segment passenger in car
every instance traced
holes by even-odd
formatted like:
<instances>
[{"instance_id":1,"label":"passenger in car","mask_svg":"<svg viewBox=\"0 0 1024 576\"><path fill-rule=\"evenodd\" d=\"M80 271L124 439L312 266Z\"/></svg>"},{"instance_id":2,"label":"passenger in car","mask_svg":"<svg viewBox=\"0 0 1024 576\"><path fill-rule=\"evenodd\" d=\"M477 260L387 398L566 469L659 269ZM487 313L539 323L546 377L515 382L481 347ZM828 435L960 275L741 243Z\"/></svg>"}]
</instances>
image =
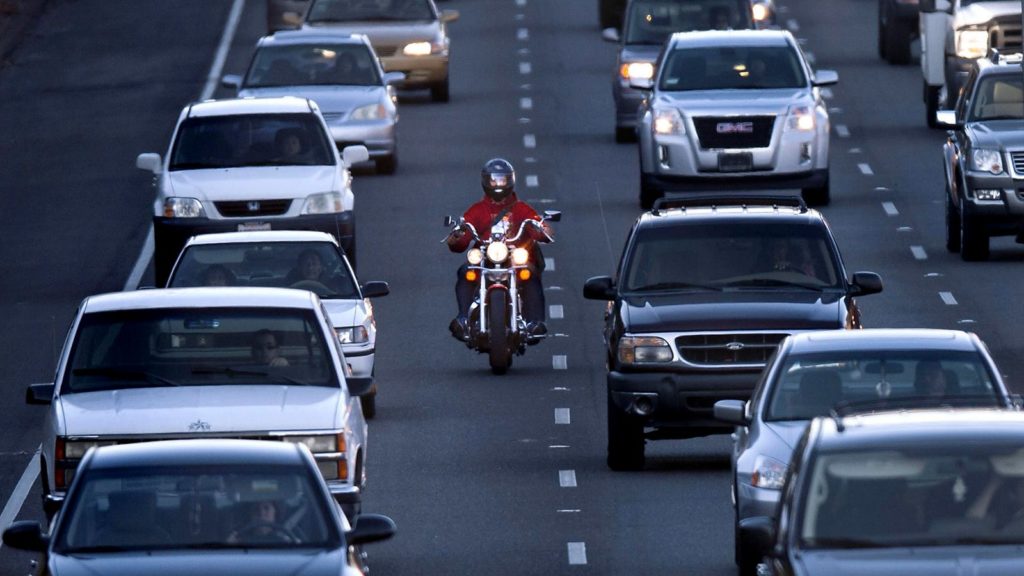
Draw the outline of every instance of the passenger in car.
<instances>
[{"instance_id":1,"label":"passenger in car","mask_svg":"<svg viewBox=\"0 0 1024 576\"><path fill-rule=\"evenodd\" d=\"M206 268L203 277L203 286L229 286L234 284L234 275L224 266L217 263Z\"/></svg>"},{"instance_id":2,"label":"passenger in car","mask_svg":"<svg viewBox=\"0 0 1024 576\"><path fill-rule=\"evenodd\" d=\"M951 392L950 388L950 384L947 380L947 375L938 361L927 360L918 362L915 371L914 387L917 394L921 396L932 397L942 397Z\"/></svg>"},{"instance_id":3,"label":"passenger in car","mask_svg":"<svg viewBox=\"0 0 1024 576\"><path fill-rule=\"evenodd\" d=\"M252 343L252 355L254 360L258 363L273 367L284 367L289 365L288 360L280 354L278 339L275 333L268 329L261 329L254 333Z\"/></svg>"}]
</instances>

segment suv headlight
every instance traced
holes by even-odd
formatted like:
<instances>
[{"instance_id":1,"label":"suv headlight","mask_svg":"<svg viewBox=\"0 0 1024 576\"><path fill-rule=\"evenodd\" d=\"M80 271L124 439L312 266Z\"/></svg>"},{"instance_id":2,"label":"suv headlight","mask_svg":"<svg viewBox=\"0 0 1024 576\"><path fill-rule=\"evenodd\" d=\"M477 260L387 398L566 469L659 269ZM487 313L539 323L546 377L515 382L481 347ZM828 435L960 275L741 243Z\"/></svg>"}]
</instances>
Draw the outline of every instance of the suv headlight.
<instances>
[{"instance_id":1,"label":"suv headlight","mask_svg":"<svg viewBox=\"0 0 1024 576\"><path fill-rule=\"evenodd\" d=\"M328 192L326 193L314 194L307 197L302 212L304 214L321 214L343 212L342 196L340 192Z\"/></svg>"},{"instance_id":2,"label":"suv headlight","mask_svg":"<svg viewBox=\"0 0 1024 576\"><path fill-rule=\"evenodd\" d=\"M362 106L353 110L350 116L350 119L355 121L378 120L386 117L386 112L385 107L381 104L372 104L370 105Z\"/></svg>"},{"instance_id":3,"label":"suv headlight","mask_svg":"<svg viewBox=\"0 0 1024 576\"><path fill-rule=\"evenodd\" d=\"M789 111L787 119L787 130L804 131L814 131L816 124L814 108L809 106L792 106Z\"/></svg>"},{"instance_id":4,"label":"suv headlight","mask_svg":"<svg viewBox=\"0 0 1024 576\"><path fill-rule=\"evenodd\" d=\"M1001 155L999 150L980 148L976 148L972 150L971 156L973 167L977 170L986 171L995 174L999 174L1003 172L1003 167Z\"/></svg>"},{"instance_id":5,"label":"suv headlight","mask_svg":"<svg viewBox=\"0 0 1024 576\"><path fill-rule=\"evenodd\" d=\"M758 2L752 3L752 8L753 18L756 23L762 23L767 21L770 16L770 11L766 5Z\"/></svg>"},{"instance_id":6,"label":"suv headlight","mask_svg":"<svg viewBox=\"0 0 1024 576\"><path fill-rule=\"evenodd\" d=\"M681 135L685 134L685 127L682 118L677 109L671 108L655 109L653 113L652 124L653 131L657 134L662 135Z\"/></svg>"},{"instance_id":7,"label":"suv headlight","mask_svg":"<svg viewBox=\"0 0 1024 576\"><path fill-rule=\"evenodd\" d=\"M360 344L368 341L368 330L363 326L354 326L350 327L336 328L335 331L339 341L342 344Z\"/></svg>"},{"instance_id":8,"label":"suv headlight","mask_svg":"<svg viewBox=\"0 0 1024 576\"><path fill-rule=\"evenodd\" d=\"M751 478L751 485L756 487L775 490L779 490L782 488L786 470L786 466L781 462L777 460L760 454L755 460L754 469Z\"/></svg>"},{"instance_id":9,"label":"suv headlight","mask_svg":"<svg viewBox=\"0 0 1024 576\"><path fill-rule=\"evenodd\" d=\"M671 362L673 358L673 353L667 341L659 337L644 337L624 336L619 339L618 352L619 363L628 364L661 363Z\"/></svg>"},{"instance_id":10,"label":"suv headlight","mask_svg":"<svg viewBox=\"0 0 1024 576\"><path fill-rule=\"evenodd\" d=\"M958 30L956 34L956 55L963 58L974 59L981 58L985 56L988 50L989 42L989 34L987 30Z\"/></svg>"},{"instance_id":11,"label":"suv headlight","mask_svg":"<svg viewBox=\"0 0 1024 576\"><path fill-rule=\"evenodd\" d=\"M176 197L170 197L164 200L163 214L166 218L189 218L206 217L205 211L200 201L194 198Z\"/></svg>"},{"instance_id":12,"label":"suv headlight","mask_svg":"<svg viewBox=\"0 0 1024 576\"><path fill-rule=\"evenodd\" d=\"M623 80L627 81L639 79L644 79L648 80L653 78L654 74L654 65L650 62L623 62L620 67L620 75Z\"/></svg>"}]
</instances>

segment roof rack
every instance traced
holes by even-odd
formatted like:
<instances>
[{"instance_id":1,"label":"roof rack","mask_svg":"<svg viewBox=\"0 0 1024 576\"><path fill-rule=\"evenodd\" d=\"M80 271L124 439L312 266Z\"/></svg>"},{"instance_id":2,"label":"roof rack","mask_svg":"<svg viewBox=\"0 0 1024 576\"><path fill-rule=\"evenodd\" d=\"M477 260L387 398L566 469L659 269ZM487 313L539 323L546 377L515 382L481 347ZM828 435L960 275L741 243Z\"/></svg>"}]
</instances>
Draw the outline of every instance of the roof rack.
<instances>
[{"instance_id":1,"label":"roof rack","mask_svg":"<svg viewBox=\"0 0 1024 576\"><path fill-rule=\"evenodd\" d=\"M656 200L651 212L656 215L663 210L676 208L703 207L715 208L720 207L732 207L767 206L776 208L785 207L797 208L801 213L806 212L808 208L799 190L770 190L765 192L757 191L706 192L668 193L663 197Z\"/></svg>"},{"instance_id":2,"label":"roof rack","mask_svg":"<svg viewBox=\"0 0 1024 576\"><path fill-rule=\"evenodd\" d=\"M998 65L1020 63L1024 60L1024 55L1021 51L1013 52L1012 51L1002 52L995 48L990 48L988 58L992 63Z\"/></svg>"}]
</instances>

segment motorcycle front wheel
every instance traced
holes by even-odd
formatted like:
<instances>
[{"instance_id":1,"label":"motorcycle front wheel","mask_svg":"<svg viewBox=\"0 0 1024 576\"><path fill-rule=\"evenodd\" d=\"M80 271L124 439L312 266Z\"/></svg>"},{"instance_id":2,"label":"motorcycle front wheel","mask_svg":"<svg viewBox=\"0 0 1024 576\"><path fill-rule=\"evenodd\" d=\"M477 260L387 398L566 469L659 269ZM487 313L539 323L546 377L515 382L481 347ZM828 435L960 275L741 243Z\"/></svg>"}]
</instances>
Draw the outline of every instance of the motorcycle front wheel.
<instances>
[{"instance_id":1,"label":"motorcycle front wheel","mask_svg":"<svg viewBox=\"0 0 1024 576\"><path fill-rule=\"evenodd\" d=\"M488 299L488 306L487 315L488 325L489 359L492 373L499 375L504 374L511 365L512 361L512 352L510 348L509 319L509 295L506 290L491 290Z\"/></svg>"}]
</instances>

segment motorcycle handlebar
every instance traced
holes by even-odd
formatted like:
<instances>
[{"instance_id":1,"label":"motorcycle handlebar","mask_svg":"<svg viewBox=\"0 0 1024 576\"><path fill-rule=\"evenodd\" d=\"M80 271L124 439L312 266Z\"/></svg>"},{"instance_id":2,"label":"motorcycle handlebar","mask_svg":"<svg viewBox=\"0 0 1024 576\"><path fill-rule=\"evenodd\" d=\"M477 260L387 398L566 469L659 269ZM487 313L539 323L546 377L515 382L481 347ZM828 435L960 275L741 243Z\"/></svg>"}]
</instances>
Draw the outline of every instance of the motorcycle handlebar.
<instances>
[{"instance_id":1,"label":"motorcycle handlebar","mask_svg":"<svg viewBox=\"0 0 1024 576\"><path fill-rule=\"evenodd\" d=\"M508 242L515 242L519 240L525 230L527 223L540 230L547 242L554 242L553 238L548 234L543 224L543 222L549 218L543 217L539 220L535 219L529 219L522 222L519 230L515 236L504 238ZM448 217L445 222L452 222L451 227L451 232L461 229L466 229L471 235L474 240L478 242L482 241L475 227L470 223L461 218L455 223Z\"/></svg>"}]
</instances>

